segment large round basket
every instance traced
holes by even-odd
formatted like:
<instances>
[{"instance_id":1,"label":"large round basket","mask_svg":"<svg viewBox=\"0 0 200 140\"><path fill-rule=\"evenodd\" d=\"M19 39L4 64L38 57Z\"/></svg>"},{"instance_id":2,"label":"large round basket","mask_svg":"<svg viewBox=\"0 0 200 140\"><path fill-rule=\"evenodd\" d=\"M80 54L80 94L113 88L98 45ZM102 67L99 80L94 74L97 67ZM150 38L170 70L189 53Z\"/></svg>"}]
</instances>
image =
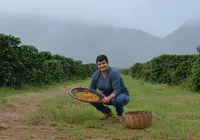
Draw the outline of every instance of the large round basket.
<instances>
[{"instance_id":1,"label":"large round basket","mask_svg":"<svg viewBox=\"0 0 200 140\"><path fill-rule=\"evenodd\" d=\"M106 96L105 95L95 90L89 88L83 87L74 87L76 88L72 88L70 91L70 95L75 99L83 102L94 103L102 103L102 99ZM99 100L97 101L93 101L81 99L76 96L76 94L80 93L78 92L90 92L98 96Z\"/></svg>"},{"instance_id":2,"label":"large round basket","mask_svg":"<svg viewBox=\"0 0 200 140\"><path fill-rule=\"evenodd\" d=\"M131 112L126 112L125 114L125 118L126 124L129 126L127 127L134 128L145 128L150 126L152 122L152 112L148 111L133 111Z\"/></svg>"}]
</instances>

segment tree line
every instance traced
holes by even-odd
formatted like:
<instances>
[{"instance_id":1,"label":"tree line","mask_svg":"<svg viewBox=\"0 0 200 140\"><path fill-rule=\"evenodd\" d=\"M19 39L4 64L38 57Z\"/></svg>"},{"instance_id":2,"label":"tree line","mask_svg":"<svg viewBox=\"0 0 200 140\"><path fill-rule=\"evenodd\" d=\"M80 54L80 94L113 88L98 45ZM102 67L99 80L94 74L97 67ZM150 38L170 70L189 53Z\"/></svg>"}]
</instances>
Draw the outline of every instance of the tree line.
<instances>
[{"instance_id":1,"label":"tree line","mask_svg":"<svg viewBox=\"0 0 200 140\"><path fill-rule=\"evenodd\" d=\"M175 54L163 54L148 61L144 63L136 63L131 67L127 69L121 69L122 73L127 75L128 74L132 76L132 78L145 80L143 81L148 82L149 82L153 84L164 84L180 86L188 89L194 91L200 92L200 46L198 46L197 49L198 54L177 55Z\"/></svg>"},{"instance_id":2,"label":"tree line","mask_svg":"<svg viewBox=\"0 0 200 140\"><path fill-rule=\"evenodd\" d=\"M75 79L85 79L89 76L91 76L93 72L97 69L95 63L83 64L81 60L74 60L71 58L63 56L56 54L54 55L47 51L40 51L35 47L31 45L23 45L20 38L10 35L0 34L0 87L4 87L21 88L23 84L37 86L51 84L55 82L61 82L70 80Z\"/></svg>"}]
</instances>

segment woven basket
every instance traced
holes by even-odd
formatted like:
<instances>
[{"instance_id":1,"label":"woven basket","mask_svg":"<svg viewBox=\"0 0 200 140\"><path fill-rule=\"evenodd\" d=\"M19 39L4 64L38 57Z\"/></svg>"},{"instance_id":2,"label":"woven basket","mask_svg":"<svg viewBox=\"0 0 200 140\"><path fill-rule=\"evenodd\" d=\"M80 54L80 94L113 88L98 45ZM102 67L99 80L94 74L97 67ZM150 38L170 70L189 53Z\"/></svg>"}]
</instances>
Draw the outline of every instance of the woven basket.
<instances>
[{"instance_id":1,"label":"woven basket","mask_svg":"<svg viewBox=\"0 0 200 140\"><path fill-rule=\"evenodd\" d=\"M126 112L125 115L126 125L127 123L128 127L133 128L144 128L150 126L152 121L152 112L148 111L134 111L130 112Z\"/></svg>"},{"instance_id":2,"label":"woven basket","mask_svg":"<svg viewBox=\"0 0 200 140\"><path fill-rule=\"evenodd\" d=\"M83 102L94 103L102 103L102 99L106 96L105 95L99 92L98 92L95 90L83 87L74 87L76 88L72 88L70 91L70 96L71 96L75 99ZM98 96L99 98L99 100L97 101L91 101L80 99L76 97L76 94L80 92L90 92Z\"/></svg>"}]
</instances>

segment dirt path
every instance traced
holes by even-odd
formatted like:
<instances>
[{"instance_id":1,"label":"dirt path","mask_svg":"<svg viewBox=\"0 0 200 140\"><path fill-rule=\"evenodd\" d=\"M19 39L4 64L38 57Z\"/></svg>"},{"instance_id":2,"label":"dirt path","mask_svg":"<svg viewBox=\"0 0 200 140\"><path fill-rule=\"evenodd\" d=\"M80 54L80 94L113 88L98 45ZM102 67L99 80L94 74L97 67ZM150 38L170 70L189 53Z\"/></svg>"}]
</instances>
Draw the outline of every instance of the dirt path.
<instances>
[{"instance_id":1,"label":"dirt path","mask_svg":"<svg viewBox=\"0 0 200 140\"><path fill-rule=\"evenodd\" d=\"M54 135L54 131L55 127L53 126L49 126L41 124L39 124L35 122L31 122L30 120L24 119L23 118L24 115L36 112L40 107L38 104L40 100L61 96L65 96L68 94L69 88L67 87L62 87L60 88L52 91L48 91L36 93L31 93L15 95L7 97L4 98L5 101L9 101L11 103L7 106L2 108L0 108L0 140L30 140L28 139L35 140L33 139L40 140L51 140L55 139Z\"/></svg>"}]
</instances>

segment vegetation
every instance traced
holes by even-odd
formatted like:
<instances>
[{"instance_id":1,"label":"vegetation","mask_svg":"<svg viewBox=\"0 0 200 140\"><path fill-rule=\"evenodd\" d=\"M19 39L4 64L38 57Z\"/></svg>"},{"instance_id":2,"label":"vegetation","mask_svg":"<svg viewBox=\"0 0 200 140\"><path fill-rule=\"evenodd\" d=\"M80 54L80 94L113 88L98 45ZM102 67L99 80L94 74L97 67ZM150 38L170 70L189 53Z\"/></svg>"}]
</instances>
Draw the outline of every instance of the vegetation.
<instances>
[{"instance_id":1,"label":"vegetation","mask_svg":"<svg viewBox=\"0 0 200 140\"><path fill-rule=\"evenodd\" d=\"M199 116L200 102L200 96L196 93L181 90L180 88L163 85L153 85L148 83L142 84L140 80L131 79L131 76L122 76L125 82L129 88L131 101L125 108L125 112L140 110L148 110L153 112L153 120L150 127L143 129L132 129L127 126L125 121L118 123L114 121L116 115L114 107L111 106L114 116L104 121L99 121L101 113L92 107L90 104L78 101L69 96L60 96L39 101L35 106L39 106L41 108L36 112L24 117L29 122L35 127L35 125L47 126L51 127L54 126L54 131L50 135L54 136L58 139L103 139L139 139L143 140L166 139L198 139L200 136ZM90 79L87 80L81 81L71 84L71 82L67 83L64 87L69 88L74 85L89 85ZM8 101L6 106L18 103L21 104L26 104L21 100L12 101L10 104ZM56 92L61 94L60 90L53 88ZM34 103L30 102L28 103L33 107ZM2 100L2 104L6 104ZM38 139L36 135L34 139ZM48 95L47 93L40 93Z\"/></svg>"},{"instance_id":2,"label":"vegetation","mask_svg":"<svg viewBox=\"0 0 200 140\"><path fill-rule=\"evenodd\" d=\"M15 37L11 35L0 34L0 87L4 87L21 88L21 86L25 84L28 85L32 85L36 86L41 85L51 84L55 82L60 82L65 81L76 78L85 79L93 73L96 69L96 65L92 63L93 64L84 64L79 60L74 60L71 58L64 57L57 54L53 55L49 52L43 51L39 52L34 46L28 45L21 45L21 41L20 38Z\"/></svg>"},{"instance_id":3,"label":"vegetation","mask_svg":"<svg viewBox=\"0 0 200 140\"><path fill-rule=\"evenodd\" d=\"M49 52L43 51L39 52L34 46L28 45L21 45L20 39L10 35L0 34L0 110L2 107L2 114L10 114L6 111L11 111L10 119L17 114L21 117L26 114L21 112L29 112L28 116L25 116L25 122L28 122L27 128L32 127L36 125L49 128L51 138L62 139L140 139L196 139L200 138L199 114L200 106L200 97L197 93L200 89L200 47L197 47L198 55L168 55L164 54L154 58L146 63L136 63L131 68L125 69L118 69L124 74L123 78L129 90L131 99L129 104L125 106L125 112L131 111L144 110L152 111L153 115L152 125L144 129L132 129L127 127L125 121L117 124L114 120L114 116L104 121L99 121L98 117L102 114L89 104L75 100L66 94L66 90L68 90L75 85L88 85L90 81L86 79L96 70L96 64L84 64L79 60L75 60L57 54L53 55ZM14 124L10 123L11 127L4 127L0 125L0 130L1 134L7 134L12 131L13 135L18 128L22 131L19 126L23 121L16 120ZM34 91L38 92L29 97L29 95L24 96L4 97L10 95L20 93L32 92ZM33 129L27 129L28 137L41 139L37 133L33 136L28 133L32 133ZM177 85L184 87L196 92L190 92L171 85ZM27 87L19 91L13 88L20 88L23 86ZM42 87L45 91L41 92L41 90L38 86ZM37 112L31 112L34 107ZM61 82L62 90L55 87L60 87ZM114 114L115 109L111 106ZM2 120L8 117L4 116ZM12 109L15 110L14 115Z\"/></svg>"},{"instance_id":4,"label":"vegetation","mask_svg":"<svg viewBox=\"0 0 200 140\"><path fill-rule=\"evenodd\" d=\"M149 61L145 63L137 63L135 64L130 68L126 70L121 70L122 73L127 74L127 70L129 72L132 77L132 78L141 79L145 81L145 82L149 82L153 84L166 84L176 86L180 86L188 89L189 90L196 91L200 91L200 55L192 54L194 55L176 55L172 54L172 55L167 54L163 54L157 57L156 57ZM197 52L199 49L199 47L197 47Z\"/></svg>"}]
</instances>

